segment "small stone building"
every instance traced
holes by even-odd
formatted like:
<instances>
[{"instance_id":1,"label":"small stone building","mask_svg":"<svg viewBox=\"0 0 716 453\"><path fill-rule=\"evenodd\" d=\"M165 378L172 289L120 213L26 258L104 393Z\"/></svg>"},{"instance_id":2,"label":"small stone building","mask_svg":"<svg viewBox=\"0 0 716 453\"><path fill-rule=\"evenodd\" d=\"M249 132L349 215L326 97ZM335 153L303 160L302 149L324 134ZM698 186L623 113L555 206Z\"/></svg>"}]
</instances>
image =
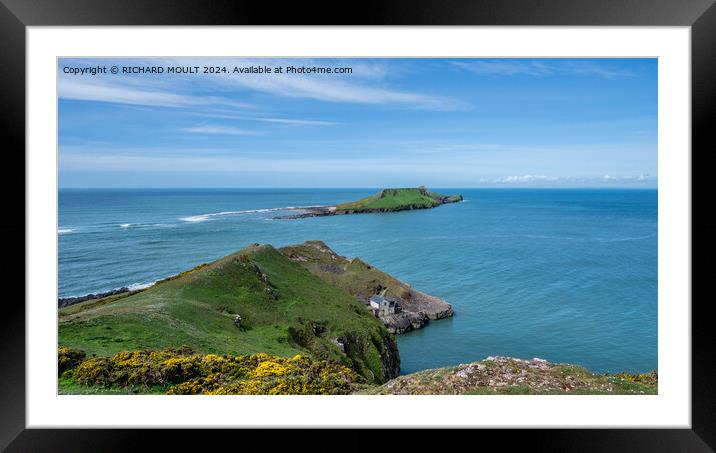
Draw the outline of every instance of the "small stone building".
<instances>
[{"instance_id":1,"label":"small stone building","mask_svg":"<svg viewBox=\"0 0 716 453\"><path fill-rule=\"evenodd\" d=\"M369 300L370 306L381 314L393 314L399 311L398 304L394 299L386 298L382 296L378 295L373 295Z\"/></svg>"}]
</instances>

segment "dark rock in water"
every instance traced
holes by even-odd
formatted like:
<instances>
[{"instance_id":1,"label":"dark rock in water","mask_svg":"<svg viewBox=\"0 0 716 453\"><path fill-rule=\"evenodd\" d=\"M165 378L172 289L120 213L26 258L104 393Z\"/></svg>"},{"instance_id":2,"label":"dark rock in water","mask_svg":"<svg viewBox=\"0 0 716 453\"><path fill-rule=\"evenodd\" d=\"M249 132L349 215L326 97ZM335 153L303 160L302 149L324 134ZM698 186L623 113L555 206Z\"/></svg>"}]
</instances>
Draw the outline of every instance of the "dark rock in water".
<instances>
[{"instance_id":1,"label":"dark rock in water","mask_svg":"<svg viewBox=\"0 0 716 453\"><path fill-rule=\"evenodd\" d=\"M83 296L62 298L58 298L58 308L62 308L82 302L89 300L99 299L110 296L117 295L130 292L130 289L127 287L123 287L117 289L106 292L94 294L90 294Z\"/></svg>"}]
</instances>

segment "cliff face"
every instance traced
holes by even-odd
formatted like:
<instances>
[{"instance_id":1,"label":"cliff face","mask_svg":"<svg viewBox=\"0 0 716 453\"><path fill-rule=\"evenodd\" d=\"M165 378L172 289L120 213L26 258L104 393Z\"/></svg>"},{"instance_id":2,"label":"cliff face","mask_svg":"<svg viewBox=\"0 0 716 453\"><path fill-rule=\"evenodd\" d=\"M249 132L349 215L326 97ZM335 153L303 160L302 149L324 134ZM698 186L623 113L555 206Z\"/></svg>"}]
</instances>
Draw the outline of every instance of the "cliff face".
<instances>
[{"instance_id":1,"label":"cliff face","mask_svg":"<svg viewBox=\"0 0 716 453\"><path fill-rule=\"evenodd\" d=\"M351 332L343 338L337 338L338 342L342 343L345 354L351 361L351 367L360 374L368 378L369 382L384 383L400 375L400 358L397 344L392 336L386 332L375 335L366 336L364 332ZM375 351L379 352L377 357ZM374 362L374 366L369 366Z\"/></svg>"},{"instance_id":2,"label":"cliff face","mask_svg":"<svg viewBox=\"0 0 716 453\"><path fill-rule=\"evenodd\" d=\"M397 300L401 309L399 313L380 315L380 319L391 333L402 333L422 327L430 320L442 319L454 315L450 304L439 298L419 291L357 258L350 260L337 254L321 241L308 241L302 244L282 248L278 250L291 260L301 265L325 281L346 291L366 306L370 297L378 294Z\"/></svg>"}]
</instances>

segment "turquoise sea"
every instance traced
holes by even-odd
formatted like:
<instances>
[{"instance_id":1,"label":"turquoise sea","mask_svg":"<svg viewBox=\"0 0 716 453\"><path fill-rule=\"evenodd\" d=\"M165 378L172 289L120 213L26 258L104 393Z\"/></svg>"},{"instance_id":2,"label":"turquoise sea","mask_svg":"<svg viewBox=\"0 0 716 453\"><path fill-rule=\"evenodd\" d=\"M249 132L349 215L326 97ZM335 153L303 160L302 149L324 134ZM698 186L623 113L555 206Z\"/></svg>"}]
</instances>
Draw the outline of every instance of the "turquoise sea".
<instances>
[{"instance_id":1,"label":"turquoise sea","mask_svg":"<svg viewBox=\"0 0 716 453\"><path fill-rule=\"evenodd\" d=\"M59 296L76 296L128 286L140 286L223 256L255 242L280 246L320 238L341 255L363 259L422 291L442 298L454 305L455 317L434 322L424 329L398 336L403 373L473 361L498 354L523 358L541 357L551 361L577 363L598 372L628 371L642 372L657 368L657 190L433 189L443 193L463 193L466 202L425 210L274 221L281 208L333 204L371 195L375 189L59 189Z\"/></svg>"}]
</instances>

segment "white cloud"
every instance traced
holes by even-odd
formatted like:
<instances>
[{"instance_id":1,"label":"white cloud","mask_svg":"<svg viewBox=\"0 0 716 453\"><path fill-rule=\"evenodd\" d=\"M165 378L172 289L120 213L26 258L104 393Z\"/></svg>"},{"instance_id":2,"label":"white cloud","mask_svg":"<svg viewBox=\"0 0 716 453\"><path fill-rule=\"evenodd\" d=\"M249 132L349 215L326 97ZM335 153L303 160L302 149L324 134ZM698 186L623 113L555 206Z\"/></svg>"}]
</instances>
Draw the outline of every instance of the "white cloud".
<instances>
[{"instance_id":1,"label":"white cloud","mask_svg":"<svg viewBox=\"0 0 716 453\"><path fill-rule=\"evenodd\" d=\"M515 75L525 75L542 76L552 74L552 71L544 65L537 62L524 62L508 60L503 61L497 60L491 60L487 61L481 60L469 61L471 62L458 61L452 62L456 66L462 68L479 75L504 75L508 76Z\"/></svg>"},{"instance_id":2,"label":"white cloud","mask_svg":"<svg viewBox=\"0 0 716 453\"><path fill-rule=\"evenodd\" d=\"M231 119L243 121L250 121L272 123L290 125L313 126L332 126L340 123L330 121L306 119L285 118L265 117L256 117L217 113L204 113L199 116L212 118Z\"/></svg>"},{"instance_id":3,"label":"white cloud","mask_svg":"<svg viewBox=\"0 0 716 453\"><path fill-rule=\"evenodd\" d=\"M508 176L498 181L498 182L509 183L527 183L543 181L551 182L559 180L558 177L542 175L520 175L518 176Z\"/></svg>"},{"instance_id":4,"label":"white cloud","mask_svg":"<svg viewBox=\"0 0 716 453\"><path fill-rule=\"evenodd\" d=\"M235 77L232 83L242 87L283 97L311 99L327 102L337 102L361 104L377 104L382 105L395 104L427 109L442 110L452 110L464 108L464 104L456 100L410 92L402 91L347 82L343 80L332 80L325 77L274 74L272 75L251 75Z\"/></svg>"},{"instance_id":5,"label":"white cloud","mask_svg":"<svg viewBox=\"0 0 716 453\"><path fill-rule=\"evenodd\" d=\"M326 61L299 59L212 59L210 63L215 66L225 66L231 71L233 67L260 66L324 66L335 67L351 66L354 70L354 74L288 74L284 73L240 74L227 73L209 74L200 73L189 76L170 75L123 78L110 75L99 75L92 78L60 74L59 98L127 104L173 107L220 104L238 108L252 107L223 97L207 97L178 94L199 82L204 89L210 88L235 94L237 89L256 91L282 97L340 103L383 105L395 105L413 108L437 110L459 110L467 107L464 101L428 94L401 90L383 86L383 80L391 69L389 65L378 63L348 61L331 59ZM138 60L122 60L122 65L207 66L207 59L142 59ZM91 59L71 64L92 64ZM289 124L287 120L277 119L273 122ZM139 87L129 84L142 82ZM186 77L192 77L190 85Z\"/></svg>"},{"instance_id":6,"label":"white cloud","mask_svg":"<svg viewBox=\"0 0 716 453\"><path fill-rule=\"evenodd\" d=\"M59 98L64 99L103 102L138 105L154 105L168 107L176 107L189 105L195 103L191 97L171 93L136 89L119 85L114 85L81 79L69 79L60 79L59 90Z\"/></svg>"},{"instance_id":7,"label":"white cloud","mask_svg":"<svg viewBox=\"0 0 716 453\"><path fill-rule=\"evenodd\" d=\"M252 131L234 127L211 125L203 125L199 126L188 127L180 129L184 132L202 134L234 135L263 135L263 132L259 131Z\"/></svg>"},{"instance_id":8,"label":"white cloud","mask_svg":"<svg viewBox=\"0 0 716 453\"><path fill-rule=\"evenodd\" d=\"M103 102L121 104L168 107L214 106L218 105L237 108L253 108L252 105L216 96L195 96L179 94L169 91L141 88L119 82L107 80L89 80L77 77L61 77L59 81L58 93L59 99Z\"/></svg>"},{"instance_id":9,"label":"white cloud","mask_svg":"<svg viewBox=\"0 0 716 453\"><path fill-rule=\"evenodd\" d=\"M617 67L592 61L562 61L558 60L548 63L527 59L489 60L477 60L471 61L454 61L453 65L479 75L513 76L518 75L539 76L562 75L592 76L609 79L634 76L633 72Z\"/></svg>"}]
</instances>

